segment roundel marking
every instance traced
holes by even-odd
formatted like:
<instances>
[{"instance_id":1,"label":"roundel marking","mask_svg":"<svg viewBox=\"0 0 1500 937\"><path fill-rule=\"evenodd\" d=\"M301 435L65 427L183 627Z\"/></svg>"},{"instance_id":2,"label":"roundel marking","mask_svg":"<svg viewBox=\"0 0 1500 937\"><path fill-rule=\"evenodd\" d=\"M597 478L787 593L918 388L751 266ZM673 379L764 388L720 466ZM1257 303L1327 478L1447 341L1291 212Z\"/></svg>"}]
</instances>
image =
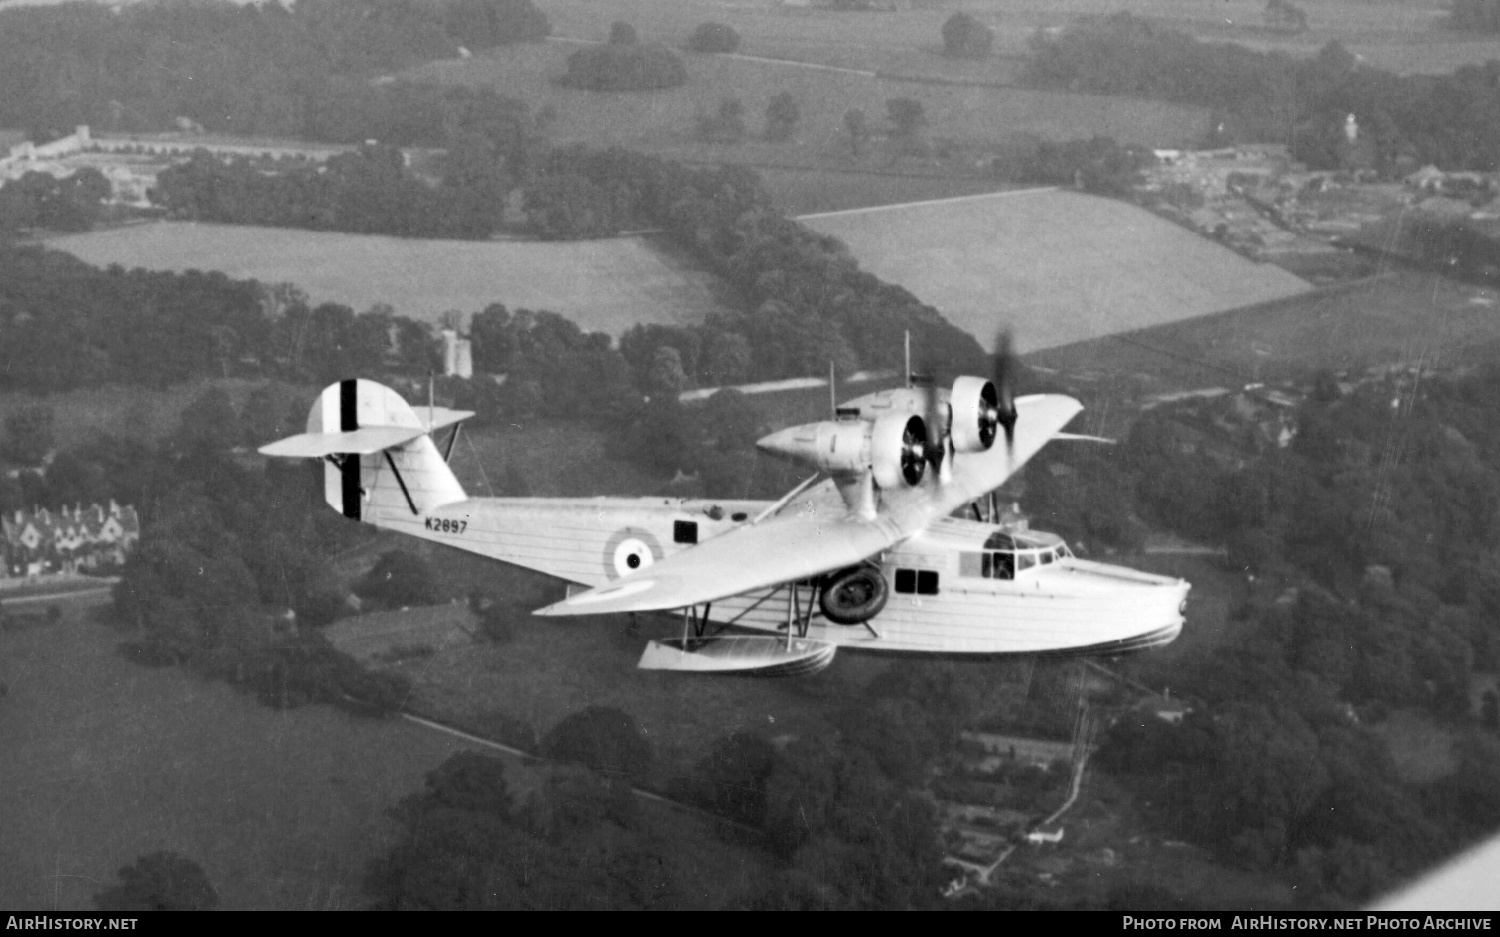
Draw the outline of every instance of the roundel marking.
<instances>
[{"instance_id":1,"label":"roundel marking","mask_svg":"<svg viewBox=\"0 0 1500 937\"><path fill-rule=\"evenodd\" d=\"M605 547L603 561L605 574L611 581L648 567L663 556L662 548L656 538L648 531L635 527L628 527L615 532L609 539Z\"/></svg>"}]
</instances>

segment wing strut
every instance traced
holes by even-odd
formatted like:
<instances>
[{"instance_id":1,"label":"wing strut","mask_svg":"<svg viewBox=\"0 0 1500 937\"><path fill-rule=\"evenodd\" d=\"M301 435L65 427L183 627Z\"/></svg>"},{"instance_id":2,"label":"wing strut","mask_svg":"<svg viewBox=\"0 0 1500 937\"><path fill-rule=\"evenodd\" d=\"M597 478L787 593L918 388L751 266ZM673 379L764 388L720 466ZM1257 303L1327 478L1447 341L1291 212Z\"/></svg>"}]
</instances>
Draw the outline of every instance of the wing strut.
<instances>
[{"instance_id":1,"label":"wing strut","mask_svg":"<svg viewBox=\"0 0 1500 937\"><path fill-rule=\"evenodd\" d=\"M778 512L791 501L806 490L815 481L819 478L819 473L814 473L776 502L749 521L749 526L753 526Z\"/></svg>"},{"instance_id":2,"label":"wing strut","mask_svg":"<svg viewBox=\"0 0 1500 937\"><path fill-rule=\"evenodd\" d=\"M385 450L384 453L386 460L390 467L406 500L413 515L419 515L420 513L415 504L404 481L404 480L391 455L389 450Z\"/></svg>"}]
</instances>

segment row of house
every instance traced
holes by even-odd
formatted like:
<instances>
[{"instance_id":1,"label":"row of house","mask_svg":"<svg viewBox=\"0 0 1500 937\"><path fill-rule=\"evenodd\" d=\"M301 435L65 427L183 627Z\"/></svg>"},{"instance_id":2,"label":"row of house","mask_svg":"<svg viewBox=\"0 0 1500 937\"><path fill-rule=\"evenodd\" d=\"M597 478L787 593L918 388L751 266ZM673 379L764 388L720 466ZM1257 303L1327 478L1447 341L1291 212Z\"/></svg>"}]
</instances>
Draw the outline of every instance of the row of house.
<instances>
[{"instance_id":1,"label":"row of house","mask_svg":"<svg viewBox=\"0 0 1500 937\"><path fill-rule=\"evenodd\" d=\"M26 577L55 572L67 572L121 565L140 537L140 523L136 509L130 505L121 506L111 499L107 508L99 505L63 507L55 511L39 508L0 515L0 577Z\"/></svg>"}]
</instances>

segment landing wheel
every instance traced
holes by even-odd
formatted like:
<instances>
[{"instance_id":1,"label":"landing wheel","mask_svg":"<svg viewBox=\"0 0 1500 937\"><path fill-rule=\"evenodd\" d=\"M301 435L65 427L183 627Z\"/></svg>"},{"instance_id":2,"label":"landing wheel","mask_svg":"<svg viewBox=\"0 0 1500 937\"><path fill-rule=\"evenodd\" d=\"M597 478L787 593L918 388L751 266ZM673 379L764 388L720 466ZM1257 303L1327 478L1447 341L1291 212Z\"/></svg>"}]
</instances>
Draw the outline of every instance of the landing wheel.
<instances>
[{"instance_id":1,"label":"landing wheel","mask_svg":"<svg viewBox=\"0 0 1500 937\"><path fill-rule=\"evenodd\" d=\"M830 575L822 587L819 604L821 611L828 620L841 625L859 625L878 615L885 605L889 594L887 583L879 570L870 566L861 566L844 570Z\"/></svg>"}]
</instances>

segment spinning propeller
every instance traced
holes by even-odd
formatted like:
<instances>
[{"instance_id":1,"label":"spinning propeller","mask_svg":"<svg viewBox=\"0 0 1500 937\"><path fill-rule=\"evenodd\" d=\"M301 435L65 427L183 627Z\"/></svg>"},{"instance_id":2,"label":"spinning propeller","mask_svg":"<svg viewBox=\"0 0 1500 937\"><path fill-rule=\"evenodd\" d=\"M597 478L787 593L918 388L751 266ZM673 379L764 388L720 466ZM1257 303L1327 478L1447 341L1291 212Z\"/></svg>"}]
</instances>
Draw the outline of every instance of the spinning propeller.
<instances>
[{"instance_id":1,"label":"spinning propeller","mask_svg":"<svg viewBox=\"0 0 1500 937\"><path fill-rule=\"evenodd\" d=\"M989 426L989 439L993 440L994 424L1004 428L1008 459L1014 456L1014 432L1018 414L1015 404L1015 383L1020 367L1014 348L1012 333L1009 327L1003 327L998 334L992 362L992 383L998 394L993 407L987 407L982 417L982 426Z\"/></svg>"}]
</instances>

